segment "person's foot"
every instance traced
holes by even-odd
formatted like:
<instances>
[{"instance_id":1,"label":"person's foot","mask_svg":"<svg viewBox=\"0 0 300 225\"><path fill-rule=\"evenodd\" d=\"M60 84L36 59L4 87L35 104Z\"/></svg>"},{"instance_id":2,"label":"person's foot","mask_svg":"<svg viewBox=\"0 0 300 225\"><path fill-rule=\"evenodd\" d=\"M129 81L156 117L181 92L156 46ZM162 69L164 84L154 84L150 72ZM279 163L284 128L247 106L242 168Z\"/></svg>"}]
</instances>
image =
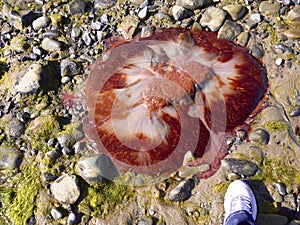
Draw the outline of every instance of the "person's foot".
<instances>
[{"instance_id":1,"label":"person's foot","mask_svg":"<svg viewBox=\"0 0 300 225\"><path fill-rule=\"evenodd\" d=\"M225 215L224 222L225 222L229 215L237 211L244 210L248 212L252 215L252 216L255 221L257 214L257 206L255 197L251 189L245 182L240 180L236 180L230 184L225 195L224 202Z\"/></svg>"}]
</instances>

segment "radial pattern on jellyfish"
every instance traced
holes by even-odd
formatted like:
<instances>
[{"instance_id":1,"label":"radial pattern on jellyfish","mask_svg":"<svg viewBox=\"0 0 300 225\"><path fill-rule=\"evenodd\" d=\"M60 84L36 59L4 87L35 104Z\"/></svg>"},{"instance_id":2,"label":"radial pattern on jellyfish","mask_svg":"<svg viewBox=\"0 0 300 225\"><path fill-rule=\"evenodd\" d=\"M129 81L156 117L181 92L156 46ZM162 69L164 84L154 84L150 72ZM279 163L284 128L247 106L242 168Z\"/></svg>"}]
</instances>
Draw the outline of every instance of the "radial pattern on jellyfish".
<instances>
[{"instance_id":1,"label":"radial pattern on jellyfish","mask_svg":"<svg viewBox=\"0 0 300 225\"><path fill-rule=\"evenodd\" d=\"M192 165L210 164L210 170L197 175L203 178L211 175L219 168L221 158L226 155L227 149L225 141L225 135L244 122L255 108L263 96L267 88L266 71L258 61L251 56L245 48L235 45L228 41L217 38L216 34L211 32L203 32L186 29L172 28L158 31L150 37L144 38L139 38L129 41L116 41L94 65L86 84L84 97L88 112L84 122L85 135L94 142L96 150L110 157L120 171L134 170L139 173L154 174L172 172L182 166L184 155L189 151L193 152L196 159Z\"/></svg>"}]
</instances>

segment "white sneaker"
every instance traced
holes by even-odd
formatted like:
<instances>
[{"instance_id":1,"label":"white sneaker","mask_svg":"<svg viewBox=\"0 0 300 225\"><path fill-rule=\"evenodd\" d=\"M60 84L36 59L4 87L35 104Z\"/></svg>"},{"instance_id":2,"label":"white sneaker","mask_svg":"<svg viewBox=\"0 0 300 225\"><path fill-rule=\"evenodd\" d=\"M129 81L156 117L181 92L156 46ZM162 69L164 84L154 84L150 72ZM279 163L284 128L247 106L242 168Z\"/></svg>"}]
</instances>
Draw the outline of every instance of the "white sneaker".
<instances>
[{"instance_id":1,"label":"white sneaker","mask_svg":"<svg viewBox=\"0 0 300 225\"><path fill-rule=\"evenodd\" d=\"M236 180L230 184L225 195L224 202L225 216L224 220L224 224L229 215L237 211L244 210L248 212L249 212L252 216L255 221L257 214L257 205L255 197L251 189L245 182L240 180Z\"/></svg>"}]
</instances>

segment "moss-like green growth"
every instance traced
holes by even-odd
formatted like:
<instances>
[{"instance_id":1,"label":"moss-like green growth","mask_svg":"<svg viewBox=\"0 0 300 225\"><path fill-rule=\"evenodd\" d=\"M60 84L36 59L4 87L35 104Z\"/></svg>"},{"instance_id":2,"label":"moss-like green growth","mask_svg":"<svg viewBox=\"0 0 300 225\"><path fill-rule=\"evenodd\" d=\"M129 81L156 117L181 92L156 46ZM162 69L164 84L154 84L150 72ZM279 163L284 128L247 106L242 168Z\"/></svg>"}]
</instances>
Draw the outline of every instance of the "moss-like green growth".
<instances>
[{"instance_id":1,"label":"moss-like green growth","mask_svg":"<svg viewBox=\"0 0 300 225\"><path fill-rule=\"evenodd\" d=\"M104 216L109 213L107 212L112 210L116 205L122 203L125 199L129 197L130 193L130 189L126 186L115 182L110 183L105 183L100 185L96 185L88 187L87 194L86 198L79 204L79 210L85 214L88 214L92 216L100 216L100 215Z\"/></svg>"},{"instance_id":2,"label":"moss-like green growth","mask_svg":"<svg viewBox=\"0 0 300 225\"><path fill-rule=\"evenodd\" d=\"M223 195L224 196L228 187L230 184L229 180L228 182L217 184L214 186L214 191L215 193L219 193Z\"/></svg>"},{"instance_id":3,"label":"moss-like green growth","mask_svg":"<svg viewBox=\"0 0 300 225\"><path fill-rule=\"evenodd\" d=\"M14 223L16 225L26 225L26 220L33 214L35 207L35 201L38 194L42 186L41 185L39 173L39 168L36 163L31 165L27 164L27 165L23 167L20 173L13 177L11 182L12 184L10 188L5 187L2 189L7 189L4 196L3 203L6 213L9 217Z\"/></svg>"},{"instance_id":4,"label":"moss-like green growth","mask_svg":"<svg viewBox=\"0 0 300 225\"><path fill-rule=\"evenodd\" d=\"M270 132L279 132L286 131L288 128L288 124L286 123L282 120L275 120L271 121L268 121L262 125Z\"/></svg>"}]
</instances>

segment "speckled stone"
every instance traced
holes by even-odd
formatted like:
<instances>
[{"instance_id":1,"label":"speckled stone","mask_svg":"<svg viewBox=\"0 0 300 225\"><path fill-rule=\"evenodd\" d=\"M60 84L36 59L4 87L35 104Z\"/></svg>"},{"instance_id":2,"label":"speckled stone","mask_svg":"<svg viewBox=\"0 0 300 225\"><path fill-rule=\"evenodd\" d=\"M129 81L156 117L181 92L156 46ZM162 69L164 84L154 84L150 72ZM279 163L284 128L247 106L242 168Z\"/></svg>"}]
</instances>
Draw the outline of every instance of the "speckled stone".
<instances>
[{"instance_id":1,"label":"speckled stone","mask_svg":"<svg viewBox=\"0 0 300 225\"><path fill-rule=\"evenodd\" d=\"M125 39L129 39L133 37L134 33L135 33L139 23L139 21L138 17L131 15L127 15L129 16L124 17L122 21L119 26L118 25L117 31L121 33Z\"/></svg>"},{"instance_id":2,"label":"speckled stone","mask_svg":"<svg viewBox=\"0 0 300 225\"><path fill-rule=\"evenodd\" d=\"M236 4L231 4L233 5L228 5L224 6L224 8L229 14L234 21L240 20L242 18L246 15L247 11L246 7L242 6L244 5Z\"/></svg>"},{"instance_id":3,"label":"speckled stone","mask_svg":"<svg viewBox=\"0 0 300 225\"><path fill-rule=\"evenodd\" d=\"M203 14L200 20L200 22L201 26L206 27L207 27L212 31L218 31L218 30L222 25L227 13L222 9L215 7L210 7L206 9L206 10Z\"/></svg>"},{"instance_id":4,"label":"speckled stone","mask_svg":"<svg viewBox=\"0 0 300 225\"><path fill-rule=\"evenodd\" d=\"M177 0L176 3L176 5L178 5L190 10L193 10L201 8L205 6L211 5L213 1L211 0Z\"/></svg>"},{"instance_id":5,"label":"speckled stone","mask_svg":"<svg viewBox=\"0 0 300 225\"><path fill-rule=\"evenodd\" d=\"M262 1L259 6L259 11L264 15L271 15L278 14L280 9L280 4L278 3L271 3L267 1Z\"/></svg>"},{"instance_id":6,"label":"speckled stone","mask_svg":"<svg viewBox=\"0 0 300 225\"><path fill-rule=\"evenodd\" d=\"M235 22L229 21L231 20L226 20L224 24L220 29L218 32L218 38L226 39L227 40L232 41L243 31L243 27L239 24Z\"/></svg>"},{"instance_id":7,"label":"speckled stone","mask_svg":"<svg viewBox=\"0 0 300 225\"><path fill-rule=\"evenodd\" d=\"M83 0L74 0L70 3L69 8L69 10L72 15L79 14L81 14L85 12L86 10L86 2Z\"/></svg>"},{"instance_id":8,"label":"speckled stone","mask_svg":"<svg viewBox=\"0 0 300 225\"><path fill-rule=\"evenodd\" d=\"M174 5L172 8L172 14L175 20L182 20L182 19L190 17L193 14L192 11L188 10L183 7L178 5Z\"/></svg>"},{"instance_id":9,"label":"speckled stone","mask_svg":"<svg viewBox=\"0 0 300 225\"><path fill-rule=\"evenodd\" d=\"M12 148L10 148L0 147L0 170L2 169L6 169L11 170L19 167L21 163L22 162L21 157L18 151Z\"/></svg>"},{"instance_id":10,"label":"speckled stone","mask_svg":"<svg viewBox=\"0 0 300 225\"><path fill-rule=\"evenodd\" d=\"M191 191L194 187L195 186L195 182L194 179L189 179L181 182L174 188L169 192L167 196L170 201L175 201L175 202L179 201L183 201L189 199L191 195Z\"/></svg>"},{"instance_id":11,"label":"speckled stone","mask_svg":"<svg viewBox=\"0 0 300 225\"><path fill-rule=\"evenodd\" d=\"M228 172L237 174L245 176L251 176L255 175L259 168L255 163L248 161L244 160L240 160L232 158L224 158L221 162L223 167L225 167L228 171Z\"/></svg>"},{"instance_id":12,"label":"speckled stone","mask_svg":"<svg viewBox=\"0 0 300 225\"><path fill-rule=\"evenodd\" d=\"M270 136L268 132L265 130L261 128L258 128L256 129L250 133L249 138L250 141L255 142L266 145L267 144L269 143Z\"/></svg>"}]
</instances>

